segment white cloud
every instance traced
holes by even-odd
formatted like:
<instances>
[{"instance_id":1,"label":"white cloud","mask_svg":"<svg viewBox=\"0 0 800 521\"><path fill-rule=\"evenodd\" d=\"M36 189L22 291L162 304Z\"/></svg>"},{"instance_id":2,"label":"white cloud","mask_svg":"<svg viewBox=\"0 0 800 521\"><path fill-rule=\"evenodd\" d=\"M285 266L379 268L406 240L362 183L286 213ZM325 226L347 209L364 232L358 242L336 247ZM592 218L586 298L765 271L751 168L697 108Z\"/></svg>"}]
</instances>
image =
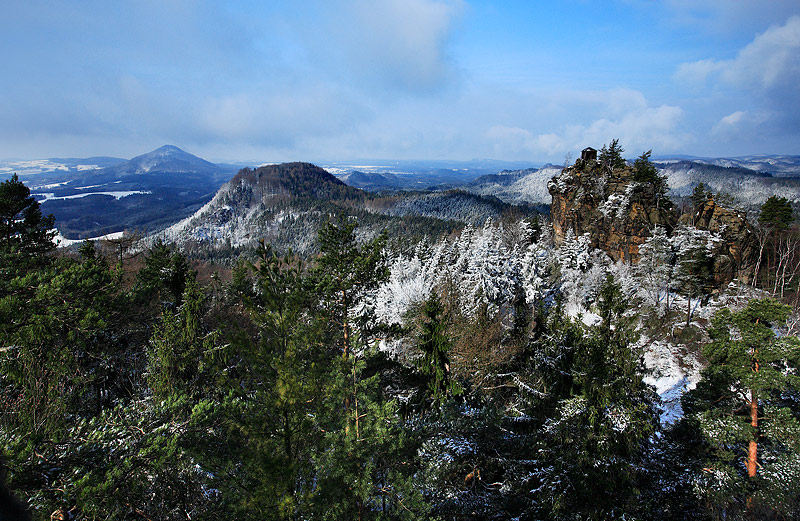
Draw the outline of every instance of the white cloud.
<instances>
[{"instance_id":1,"label":"white cloud","mask_svg":"<svg viewBox=\"0 0 800 521\"><path fill-rule=\"evenodd\" d=\"M704 84L710 77L719 73L725 69L725 64L709 59L705 59L694 62L680 64L675 74L675 79L681 82L686 82L692 84Z\"/></svg>"},{"instance_id":2,"label":"white cloud","mask_svg":"<svg viewBox=\"0 0 800 521\"><path fill-rule=\"evenodd\" d=\"M448 46L454 23L465 6L461 0L350 0L329 8L337 10L329 13L330 30L328 34L334 41L327 38L311 42L312 50L323 61L332 61L343 68L357 80L394 89L403 89L415 92L438 91L459 75L459 70L454 60L448 53Z\"/></svg>"},{"instance_id":3,"label":"white cloud","mask_svg":"<svg viewBox=\"0 0 800 521\"><path fill-rule=\"evenodd\" d=\"M638 155L639 151L651 149L661 152L677 150L686 140L678 129L683 116L682 108L670 105L650 106L644 95L640 92L628 89L615 89L610 91L574 92L562 98L561 103L573 107L569 114L570 122L562 125L560 131L539 133L519 126L493 125L486 133L486 137L492 144L499 157L506 155L519 156L521 151L527 151L529 156L539 157L544 155L552 159L559 158L569 152L574 152L588 146L599 147L617 137L630 156ZM581 121L586 114L593 114L593 119Z\"/></svg>"},{"instance_id":4,"label":"white cloud","mask_svg":"<svg viewBox=\"0 0 800 521\"><path fill-rule=\"evenodd\" d=\"M712 129L712 133L717 136L728 139L735 137L752 135L757 128L770 119L770 115L760 112L755 112L738 110L721 118Z\"/></svg>"},{"instance_id":5,"label":"white cloud","mask_svg":"<svg viewBox=\"0 0 800 521\"><path fill-rule=\"evenodd\" d=\"M800 113L798 102L798 85L800 85L800 16L791 16L784 25L771 27L763 33L756 36L751 43L742 48L734 59L726 60L718 60L708 59L682 64L676 72L676 79L698 81L715 80L733 88L747 91L756 95L775 109L786 110L796 114Z\"/></svg>"}]
</instances>

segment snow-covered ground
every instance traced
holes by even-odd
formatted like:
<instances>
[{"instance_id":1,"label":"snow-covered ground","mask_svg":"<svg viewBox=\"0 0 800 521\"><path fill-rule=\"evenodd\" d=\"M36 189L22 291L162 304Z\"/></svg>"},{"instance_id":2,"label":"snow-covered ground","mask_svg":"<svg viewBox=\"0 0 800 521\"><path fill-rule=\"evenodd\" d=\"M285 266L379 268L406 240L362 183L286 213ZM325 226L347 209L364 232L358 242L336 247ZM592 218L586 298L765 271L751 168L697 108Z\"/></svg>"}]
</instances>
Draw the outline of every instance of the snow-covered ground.
<instances>
[{"instance_id":1,"label":"snow-covered ground","mask_svg":"<svg viewBox=\"0 0 800 521\"><path fill-rule=\"evenodd\" d=\"M84 239L74 240L65 238L58 232L52 240L57 244L58 247L66 247L86 241L86 240L91 241L119 239L123 236L124 232L114 232L101 236Z\"/></svg>"},{"instance_id":2,"label":"snow-covered ground","mask_svg":"<svg viewBox=\"0 0 800 521\"><path fill-rule=\"evenodd\" d=\"M92 192L66 196L57 196L53 193L33 193L33 197L43 197L37 201L41 203L50 200L62 200L83 198L94 195L104 195L111 196L118 200L131 195L140 194L151 194L151 191L146 191L135 190L131 191L120 191L98 192ZM92 187L84 187L88 189Z\"/></svg>"}]
</instances>

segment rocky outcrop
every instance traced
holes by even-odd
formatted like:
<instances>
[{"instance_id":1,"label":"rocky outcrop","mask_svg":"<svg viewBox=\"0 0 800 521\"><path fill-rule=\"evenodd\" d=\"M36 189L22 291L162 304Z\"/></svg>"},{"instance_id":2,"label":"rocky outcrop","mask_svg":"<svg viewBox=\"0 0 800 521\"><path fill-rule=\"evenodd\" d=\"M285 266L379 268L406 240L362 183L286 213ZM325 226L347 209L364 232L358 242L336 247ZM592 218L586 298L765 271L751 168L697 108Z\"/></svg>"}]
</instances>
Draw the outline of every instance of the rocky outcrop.
<instances>
[{"instance_id":1,"label":"rocky outcrop","mask_svg":"<svg viewBox=\"0 0 800 521\"><path fill-rule=\"evenodd\" d=\"M551 216L555 242L559 246L570 229L577 236L588 234L591 247L605 251L614 261L639 262L639 246L648 239L656 226L663 227L670 235L679 222L671 202L654 183L635 181L634 171L628 166L611 170L594 160L579 159L574 166L564 169L547 184L552 197ZM751 226L742 213L720 206L710 197L698 209L694 215L688 214L680 217L680 224L709 232L715 279L720 286L736 278L747 281L751 274L756 251L756 243Z\"/></svg>"},{"instance_id":2,"label":"rocky outcrop","mask_svg":"<svg viewBox=\"0 0 800 521\"><path fill-rule=\"evenodd\" d=\"M707 230L720 239L714 243L711 254L713 260L714 274L717 284L722 285L736 278L746 283L751 277L757 252L757 243L751 226L743 213L717 205L713 197L709 197L696 211L694 215L688 214L683 215L680 220L681 224L690 225L703 230Z\"/></svg>"},{"instance_id":3,"label":"rocky outcrop","mask_svg":"<svg viewBox=\"0 0 800 521\"><path fill-rule=\"evenodd\" d=\"M676 223L677 218L668 199L662 196L652 183L634 181L634 172L629 166L610 170L596 161L579 159L574 166L566 168L548 183L548 189L552 197L551 215L555 242L560 245L569 229L577 235L588 234L591 246L605 251L616 261L638 262L639 247L649 237L656 226L661 226L670 232Z\"/></svg>"}]
</instances>

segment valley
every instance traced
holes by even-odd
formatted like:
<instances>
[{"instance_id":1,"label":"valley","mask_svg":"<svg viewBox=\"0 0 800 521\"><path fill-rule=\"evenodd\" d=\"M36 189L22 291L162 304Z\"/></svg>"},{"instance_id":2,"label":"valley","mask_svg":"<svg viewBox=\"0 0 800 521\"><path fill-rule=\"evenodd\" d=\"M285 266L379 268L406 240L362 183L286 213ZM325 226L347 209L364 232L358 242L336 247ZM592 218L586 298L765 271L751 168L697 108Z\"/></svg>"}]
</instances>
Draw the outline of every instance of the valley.
<instances>
[{"instance_id":1,"label":"valley","mask_svg":"<svg viewBox=\"0 0 800 521\"><path fill-rule=\"evenodd\" d=\"M585 512L586 504L575 499L602 489L582 479L608 480L633 467L622 488L590 508L611 512L621 500L626 510L669 520L675 512L702 512L719 481L694 485L711 468L726 480L732 467L724 455L726 436L750 417L736 413L722 431L712 416L738 403L720 405L713 387L726 328L747 328L747 312L771 325L757 334L778 357L757 362L787 383L800 352L796 314L800 301L800 251L793 177L695 161L650 162L648 154L626 162L614 141L597 156L590 153L571 164L458 175L437 171L363 173L364 165L329 170L304 162L269 164L231 172L170 146L98 169L59 170L35 161L41 171L5 181L2 190L23 205L0 242L6 265L0 293L5 359L4 393L20 393L4 428L39 441L35 450L11 448L20 475L31 481L24 493L52 509L65 503L44 488L56 479L82 495L89 482L92 496L74 502L82 512L104 511L95 500L138 503L158 511L164 483L182 479L191 489L184 498L195 513L252 512L236 481L247 478L260 499L290 498L298 512L316 512L320 504L356 508L365 496L396 509L400 501L417 515L477 519L549 515L564 501L572 512ZM322 504L271 485L320 480L333 471L364 482L366 496L345 495L321 482L307 492ZM772 438L758 447L781 465L800 453L793 445L777 446ZM120 493L111 453L135 476L136 488ZM37 357L64 385L50 390L24 356ZM766 397L784 415L794 415L792 403ZM53 464L50 473L36 478L41 457ZM47 442L57 431L69 436L60 446ZM62 468L79 469L82 481L63 475ZM81 464L70 460L88 449L94 453ZM794 478L776 467L774 483ZM385 496L382 480L392 480L393 496ZM259 429L260 437L240 436L238 430ZM40 338L58 355L37 351ZM45 213L57 212L54 235ZM583 491L563 492L564 480ZM795 429L790 417L776 428ZM197 425L195 435L179 425Z\"/></svg>"}]
</instances>

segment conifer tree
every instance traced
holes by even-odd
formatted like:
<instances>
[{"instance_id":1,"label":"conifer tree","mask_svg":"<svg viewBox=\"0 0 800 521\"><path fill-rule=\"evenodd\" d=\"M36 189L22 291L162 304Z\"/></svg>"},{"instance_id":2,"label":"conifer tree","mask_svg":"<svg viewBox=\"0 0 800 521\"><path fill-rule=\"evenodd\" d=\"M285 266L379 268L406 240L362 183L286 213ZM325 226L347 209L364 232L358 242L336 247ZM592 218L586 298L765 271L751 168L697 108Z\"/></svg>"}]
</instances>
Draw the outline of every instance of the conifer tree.
<instances>
[{"instance_id":1,"label":"conifer tree","mask_svg":"<svg viewBox=\"0 0 800 521\"><path fill-rule=\"evenodd\" d=\"M227 433L232 446L228 455L230 461L240 461L240 479L252 493L242 496L237 481L224 483L225 490L234 497L230 508L241 518L258 513L266 519L296 519L311 510L315 495L316 471L311 457L320 447L322 433L319 418L324 410L324 391L330 369L328 354L325 349L324 317L318 316L308 272L302 263L289 254L279 257L269 244L260 243L257 263L247 263L237 276L236 286L254 328L255 337L242 331L235 334L223 363L227 374L223 384L233 390L223 403L221 412L235 426Z\"/></svg>"},{"instance_id":2,"label":"conifer tree","mask_svg":"<svg viewBox=\"0 0 800 521\"><path fill-rule=\"evenodd\" d=\"M768 198L761 207L758 219L759 224L771 227L778 230L783 230L789 227L793 220L793 212L790 202L784 197L780 197L773 195Z\"/></svg>"},{"instance_id":3,"label":"conifer tree","mask_svg":"<svg viewBox=\"0 0 800 521\"><path fill-rule=\"evenodd\" d=\"M565 394L558 399L555 413L544 424L537 498L545 508L540 513L555 519L602 519L628 517L637 514L640 508L638 495L648 440L655 431L657 420L654 404L657 399L652 389L642 382L643 370L641 354L633 345L633 331L629 320L623 314L626 306L619 286L610 274L600 290L598 305L601 322L590 330L588 336L569 337L576 345L569 350L568 379L558 386Z\"/></svg>"},{"instance_id":4,"label":"conifer tree","mask_svg":"<svg viewBox=\"0 0 800 521\"><path fill-rule=\"evenodd\" d=\"M163 306L178 307L181 303L187 280L194 275L185 255L172 249L159 239L149 250L145 259L145 266L137 273L134 289L134 297L141 303L148 303L154 301Z\"/></svg>"},{"instance_id":5,"label":"conifer tree","mask_svg":"<svg viewBox=\"0 0 800 521\"><path fill-rule=\"evenodd\" d=\"M428 395L435 406L439 406L449 396L460 394L461 390L457 383L451 379L449 352L451 344L445 333L446 325L443 308L438 295L434 292L423 305L421 331L418 338L418 346L423 355L417 361L417 366L422 374L427 376Z\"/></svg>"},{"instance_id":6,"label":"conifer tree","mask_svg":"<svg viewBox=\"0 0 800 521\"><path fill-rule=\"evenodd\" d=\"M708 200L711 193L704 184L705 183L699 182L695 187L691 196L691 199L694 212L695 212Z\"/></svg>"},{"instance_id":7,"label":"conifer tree","mask_svg":"<svg viewBox=\"0 0 800 521\"><path fill-rule=\"evenodd\" d=\"M781 517L792 517L800 513L800 474L797 470L800 463L800 425L796 397L800 387L800 342L796 337L776 336L775 330L785 324L791 308L770 299L750 300L744 309L735 312L725 308L715 314L710 332L712 341L704 346L703 353L709 362L696 389L687 394L683 401L686 421L696 428L705 443L705 461L703 469L697 469L696 486L714 516L729 519Z\"/></svg>"},{"instance_id":8,"label":"conifer tree","mask_svg":"<svg viewBox=\"0 0 800 521\"><path fill-rule=\"evenodd\" d=\"M150 388L156 396L163 399L175 392L190 394L196 394L200 369L205 352L213 349L214 335L205 336L200 323L204 296L197 282L196 277L192 276L187 280L180 308L174 311L167 309L163 310L159 321L156 325L150 344L148 354L148 381Z\"/></svg>"},{"instance_id":9,"label":"conifer tree","mask_svg":"<svg viewBox=\"0 0 800 521\"><path fill-rule=\"evenodd\" d=\"M625 160L622 156L624 149L619 144L619 139L613 139L610 143L602 146L599 156L599 162L607 169L609 173L616 169L623 168L626 164Z\"/></svg>"},{"instance_id":10,"label":"conifer tree","mask_svg":"<svg viewBox=\"0 0 800 521\"><path fill-rule=\"evenodd\" d=\"M359 302L368 291L373 290L389 276L384 249L387 237L385 233L364 244L359 244L355 232L357 221L340 218L336 224L330 221L325 223L319 233L320 254L315 270L317 281L317 290L322 296L322 302L332 322L341 332L338 343L343 358L347 358L351 351L351 339L353 332L353 318L361 319L361 325L365 325L366 317L352 317Z\"/></svg>"},{"instance_id":11,"label":"conifer tree","mask_svg":"<svg viewBox=\"0 0 800 521\"><path fill-rule=\"evenodd\" d=\"M8 180L0 183L0 251L5 255L13 253L19 261L32 256L39 256L53 249L55 245L52 240L55 234L53 216L42 217L40 205L30 193L29 188L19 181L19 177L15 174ZM4 259L9 262L11 257Z\"/></svg>"}]
</instances>

